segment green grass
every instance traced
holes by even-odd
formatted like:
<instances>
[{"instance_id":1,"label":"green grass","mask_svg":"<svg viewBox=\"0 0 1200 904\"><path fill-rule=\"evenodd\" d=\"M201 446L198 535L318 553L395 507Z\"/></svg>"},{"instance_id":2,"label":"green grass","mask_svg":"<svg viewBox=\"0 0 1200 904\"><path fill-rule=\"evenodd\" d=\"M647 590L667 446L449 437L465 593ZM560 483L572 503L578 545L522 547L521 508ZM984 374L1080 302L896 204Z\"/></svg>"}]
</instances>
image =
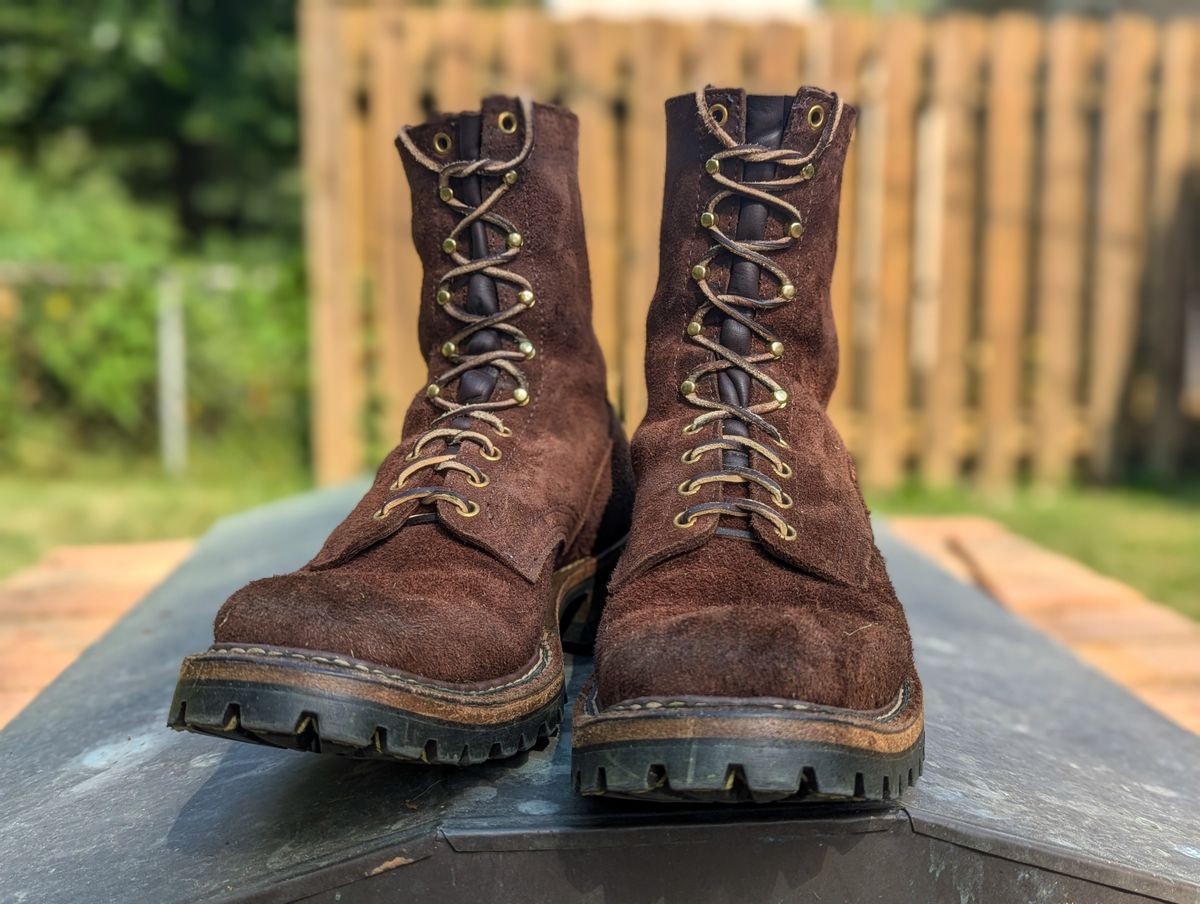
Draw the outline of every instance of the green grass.
<instances>
[{"instance_id":1,"label":"green grass","mask_svg":"<svg viewBox=\"0 0 1200 904\"><path fill-rule=\"evenodd\" d=\"M73 457L69 467L55 473L49 469L15 472L0 469L0 578L34 562L52 547L65 544L98 543L198 537L218 518L305 489L310 483L297 453L291 452L230 449L196 451L186 477L175 479L166 476L154 461L132 460L113 454L83 454Z\"/></svg>"},{"instance_id":2,"label":"green grass","mask_svg":"<svg viewBox=\"0 0 1200 904\"><path fill-rule=\"evenodd\" d=\"M935 492L915 487L872 497L871 504L882 514L941 514L974 513L994 518L1014 532L1068 556L1141 591L1146 596L1200 620L1200 482L1191 482L1169 487L1135 486L1108 488L1074 488L1051 494L1020 489L1002 498L977 497L960 491Z\"/></svg>"}]
</instances>

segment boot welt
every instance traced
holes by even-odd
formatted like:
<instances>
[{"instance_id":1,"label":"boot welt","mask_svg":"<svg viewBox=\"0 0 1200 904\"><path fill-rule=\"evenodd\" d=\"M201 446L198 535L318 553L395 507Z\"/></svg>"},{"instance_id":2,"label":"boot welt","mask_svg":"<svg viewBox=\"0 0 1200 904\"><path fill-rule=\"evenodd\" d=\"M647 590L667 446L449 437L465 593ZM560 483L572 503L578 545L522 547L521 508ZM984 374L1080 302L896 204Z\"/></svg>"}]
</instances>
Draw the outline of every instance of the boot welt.
<instances>
[{"instance_id":1,"label":"boot welt","mask_svg":"<svg viewBox=\"0 0 1200 904\"><path fill-rule=\"evenodd\" d=\"M539 648L528 664L512 675L470 685L441 682L337 654L258 644L218 644L184 659L169 716L171 728L289 749L445 765L466 765L509 756L531 748L558 731L564 712L564 681L562 647L558 635L559 620L589 610L587 618L596 619L601 601L593 598L598 568L603 572L605 561L589 557L560 568L554 575L554 608L548 613Z\"/></svg>"},{"instance_id":2,"label":"boot welt","mask_svg":"<svg viewBox=\"0 0 1200 904\"><path fill-rule=\"evenodd\" d=\"M878 711L863 712L786 700L685 697L643 698L599 709L594 682L585 688L575 709L572 776L583 795L686 802L762 802L793 798L824 800L886 800L900 795L922 772L924 753L924 723L920 686L914 677L907 680L893 704Z\"/></svg>"}]
</instances>

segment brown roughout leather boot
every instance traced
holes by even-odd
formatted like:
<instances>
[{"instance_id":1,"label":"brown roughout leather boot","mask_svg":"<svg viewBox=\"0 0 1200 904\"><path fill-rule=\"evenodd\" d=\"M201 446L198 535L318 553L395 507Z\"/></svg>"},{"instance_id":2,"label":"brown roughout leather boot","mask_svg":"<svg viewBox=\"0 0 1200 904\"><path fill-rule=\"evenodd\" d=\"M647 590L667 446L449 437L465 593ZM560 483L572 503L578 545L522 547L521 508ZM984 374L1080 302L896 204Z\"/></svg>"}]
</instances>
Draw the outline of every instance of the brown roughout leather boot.
<instances>
[{"instance_id":1,"label":"brown roughout leather boot","mask_svg":"<svg viewBox=\"0 0 1200 904\"><path fill-rule=\"evenodd\" d=\"M668 152L659 280L648 318L648 412L632 443L636 483L633 530L612 582L596 645L596 674L575 705L573 776L583 794L714 801L769 800L795 795L876 799L898 794L919 775L923 757L923 706L907 624L877 549L850 456L825 411L836 380L838 354L829 291L835 252L841 172L856 113L831 93L804 87L793 97L748 96L740 90L711 88L667 101Z\"/></svg>"},{"instance_id":2,"label":"brown roughout leather boot","mask_svg":"<svg viewBox=\"0 0 1200 904\"><path fill-rule=\"evenodd\" d=\"M626 440L606 402L604 362L591 325L590 285L577 179L577 119L565 109L492 96L479 112L448 116L401 132L397 141L413 193L415 243L425 270L418 336L428 361L428 381L407 410L403 441L384 460L371 488L311 561L294 573L253 581L230 597L215 617L215 644L184 660L170 716L171 727L295 749L446 764L466 764L514 754L557 730L562 716L564 688L560 619L589 604L606 582L627 529L632 485Z\"/></svg>"}]
</instances>

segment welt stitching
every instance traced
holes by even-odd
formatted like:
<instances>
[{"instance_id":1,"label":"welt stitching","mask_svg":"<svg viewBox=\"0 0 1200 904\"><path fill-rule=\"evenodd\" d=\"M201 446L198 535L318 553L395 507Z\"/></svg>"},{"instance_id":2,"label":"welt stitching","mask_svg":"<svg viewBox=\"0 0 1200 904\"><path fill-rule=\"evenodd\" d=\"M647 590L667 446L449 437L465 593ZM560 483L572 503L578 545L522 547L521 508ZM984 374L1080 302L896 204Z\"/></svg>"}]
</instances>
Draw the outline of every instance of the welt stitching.
<instances>
[{"instance_id":1,"label":"welt stitching","mask_svg":"<svg viewBox=\"0 0 1200 904\"><path fill-rule=\"evenodd\" d=\"M335 657L327 657L280 650L272 650L261 647L222 647L215 650L216 653L230 653L248 655L262 655L280 658L287 658L345 667L419 687L469 696L484 696L515 686L526 683L543 669L548 661L548 652L544 642L539 650L538 660L525 674L505 684L478 690L458 690L441 685L422 682L411 677L373 668L366 665Z\"/></svg>"}]
</instances>

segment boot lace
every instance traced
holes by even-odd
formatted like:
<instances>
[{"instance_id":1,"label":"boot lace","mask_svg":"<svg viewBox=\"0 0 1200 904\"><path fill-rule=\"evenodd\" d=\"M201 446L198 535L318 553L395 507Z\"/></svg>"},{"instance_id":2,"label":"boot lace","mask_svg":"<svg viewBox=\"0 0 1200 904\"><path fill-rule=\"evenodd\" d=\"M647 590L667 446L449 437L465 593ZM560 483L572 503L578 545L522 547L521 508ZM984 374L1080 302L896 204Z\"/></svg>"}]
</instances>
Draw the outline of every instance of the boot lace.
<instances>
[{"instance_id":1,"label":"boot lace","mask_svg":"<svg viewBox=\"0 0 1200 904\"><path fill-rule=\"evenodd\" d=\"M530 281L506 267L522 252L523 240L515 224L492 209L519 180L518 169L531 152L533 141L532 104L522 99L525 138L520 152L507 162L485 158L439 163L420 151L404 128L398 137L415 160L438 174L438 199L462 216L441 246L454 265L440 279L434 300L450 317L464 325L441 345L441 355L452 365L425 388L426 400L441 411L405 458L406 464L389 487L393 493L373 515L383 520L397 507L418 499L424 504L440 501L450 502L463 517L473 517L481 511L479 504L444 486L405 486L427 468L436 473L456 471L466 474L469 485L482 489L491 481L481 469L457 458L465 442L479 445L483 459L498 462L503 452L487 433L467 425L477 421L501 438L513 435L498 412L528 404L530 395L527 378L517 363L535 357L534 345L513 321L536 303ZM468 371L489 365L508 375L517 385L506 398L461 402L447 398L446 390ZM455 289L465 285L477 272L516 289L516 302L484 316L472 313L455 300ZM477 220L504 234L504 249L470 258L460 251L461 240ZM456 196L450 179L474 176L499 178L495 189L475 207ZM511 339L512 345L478 353L468 352L470 337L487 329Z\"/></svg>"},{"instance_id":2,"label":"boot lace","mask_svg":"<svg viewBox=\"0 0 1200 904\"><path fill-rule=\"evenodd\" d=\"M713 116L702 89L695 95L700 118L725 147L707 160L704 169L721 189L711 197L700 217L700 226L708 230L715 242L691 271L704 299L686 326L687 339L712 353L713 357L687 375L679 390L689 404L704 410L683 428L685 434L695 434L714 420L735 419L765 434L774 447L785 452L790 448L779 429L765 417L786 407L790 394L763 367L784 357L784 343L754 315L786 306L797 294L790 276L766 255L790 248L804 233L804 223L798 208L776 195L814 177L815 160L826 147L841 116L841 100L837 100L831 125L808 154L788 148L769 149L756 144L736 142ZM782 540L794 541L799 534L778 511L792 508L794 502L779 481L792 477L793 469L773 447L754 438L722 431L718 436L686 450L680 459L686 464L696 464L713 451L722 453L722 466L685 479L677 488L681 496L693 496L705 485L715 483L758 485L770 495L772 505L743 495L692 505L675 515L675 526L689 529L702 517L730 516L749 519L756 514L768 520ZM788 225L778 238L740 240L722 231L717 208L732 197L748 197L762 202ZM778 284L774 295L768 299L715 290L709 281L711 262L728 254L753 262ZM730 368L737 368L768 391L769 399L744 406L700 394L706 380L716 385L718 375ZM762 345L764 350L743 355L705 335L705 318L713 309L743 325ZM776 178L757 181L737 181L725 173L728 163L775 163ZM728 451L760 456L771 469L728 465L723 458ZM817 116L810 110L810 125Z\"/></svg>"}]
</instances>

